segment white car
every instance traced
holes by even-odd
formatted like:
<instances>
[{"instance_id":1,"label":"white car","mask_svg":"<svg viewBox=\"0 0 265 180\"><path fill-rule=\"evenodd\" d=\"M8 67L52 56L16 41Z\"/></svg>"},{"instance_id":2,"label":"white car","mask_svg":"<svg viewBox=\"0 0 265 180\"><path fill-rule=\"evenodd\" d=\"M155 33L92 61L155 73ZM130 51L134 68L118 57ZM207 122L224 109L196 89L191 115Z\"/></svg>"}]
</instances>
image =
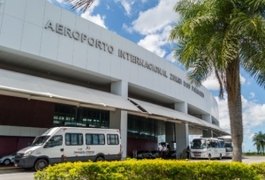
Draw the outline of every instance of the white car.
<instances>
[{"instance_id":1,"label":"white car","mask_svg":"<svg viewBox=\"0 0 265 180\"><path fill-rule=\"evenodd\" d=\"M0 164L6 165L10 165L10 164L14 163L15 155L7 155L0 158Z\"/></svg>"}]
</instances>

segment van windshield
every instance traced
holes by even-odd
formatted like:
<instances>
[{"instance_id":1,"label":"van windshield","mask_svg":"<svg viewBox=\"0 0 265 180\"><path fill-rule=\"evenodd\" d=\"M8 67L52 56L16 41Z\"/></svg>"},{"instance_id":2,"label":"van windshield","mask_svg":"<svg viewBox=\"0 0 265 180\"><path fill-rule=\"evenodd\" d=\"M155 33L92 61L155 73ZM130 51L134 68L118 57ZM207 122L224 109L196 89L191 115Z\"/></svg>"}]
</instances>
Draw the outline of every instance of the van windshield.
<instances>
[{"instance_id":1,"label":"van windshield","mask_svg":"<svg viewBox=\"0 0 265 180\"><path fill-rule=\"evenodd\" d=\"M36 137L31 146L36 146L43 145L50 136L38 136L40 137Z\"/></svg>"},{"instance_id":2,"label":"van windshield","mask_svg":"<svg viewBox=\"0 0 265 180\"><path fill-rule=\"evenodd\" d=\"M206 148L206 141L201 139L194 139L192 142L191 148L194 149L202 149Z\"/></svg>"}]
</instances>

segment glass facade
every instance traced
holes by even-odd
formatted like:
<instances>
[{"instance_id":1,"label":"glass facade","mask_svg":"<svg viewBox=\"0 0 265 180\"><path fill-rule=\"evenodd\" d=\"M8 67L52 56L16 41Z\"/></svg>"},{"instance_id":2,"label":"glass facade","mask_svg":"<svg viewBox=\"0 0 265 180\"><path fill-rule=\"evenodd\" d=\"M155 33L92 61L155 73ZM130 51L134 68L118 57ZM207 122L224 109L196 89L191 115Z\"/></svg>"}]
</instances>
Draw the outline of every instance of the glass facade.
<instances>
[{"instance_id":1,"label":"glass facade","mask_svg":"<svg viewBox=\"0 0 265 180\"><path fill-rule=\"evenodd\" d=\"M165 127L165 123L166 122L142 117L138 116L130 115L128 117L128 137L138 139L142 139L155 141L159 143L160 142L165 142L165 131L166 131Z\"/></svg>"},{"instance_id":2,"label":"glass facade","mask_svg":"<svg viewBox=\"0 0 265 180\"><path fill-rule=\"evenodd\" d=\"M103 128L108 128L109 126L109 112L107 111L92 109L85 108L72 106L59 104L55 104L55 108L53 118L53 125L56 126L71 126L82 127Z\"/></svg>"},{"instance_id":3,"label":"glass facade","mask_svg":"<svg viewBox=\"0 0 265 180\"><path fill-rule=\"evenodd\" d=\"M131 157L134 157L135 152L146 151L154 151L158 149L158 145L163 142L167 144L171 147L170 150L174 150L175 146L174 145L176 136L175 135L175 123L158 120L155 119L132 115L128 115L128 132L127 151L127 155Z\"/></svg>"}]
</instances>

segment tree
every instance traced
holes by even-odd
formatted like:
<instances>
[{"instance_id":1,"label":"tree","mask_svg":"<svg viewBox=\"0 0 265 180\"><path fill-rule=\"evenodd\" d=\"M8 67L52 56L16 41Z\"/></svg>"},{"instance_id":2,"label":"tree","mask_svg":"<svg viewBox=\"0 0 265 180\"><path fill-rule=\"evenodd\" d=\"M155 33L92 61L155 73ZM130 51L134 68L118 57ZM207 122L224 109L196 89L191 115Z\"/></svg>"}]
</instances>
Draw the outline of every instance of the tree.
<instances>
[{"instance_id":1,"label":"tree","mask_svg":"<svg viewBox=\"0 0 265 180\"><path fill-rule=\"evenodd\" d=\"M73 9L79 9L81 13L82 12L85 12L91 5L94 1L95 0L63 0L66 2L73 4Z\"/></svg>"},{"instance_id":2,"label":"tree","mask_svg":"<svg viewBox=\"0 0 265 180\"><path fill-rule=\"evenodd\" d=\"M220 85L220 98L223 98L225 89L227 93L231 130L231 135L233 143L233 161L242 161L242 150L243 134L242 111L240 74L240 67L244 68L257 82L260 86L265 86L265 64L264 60L265 54L265 0L181 0L175 5L175 10L181 17L179 21L171 31L170 36L170 40L176 40L177 44L175 54L189 71L189 76L192 82L198 85L212 73L215 74Z\"/></svg>"},{"instance_id":3,"label":"tree","mask_svg":"<svg viewBox=\"0 0 265 180\"><path fill-rule=\"evenodd\" d=\"M259 155L261 148L261 146L262 134L263 136L262 132L258 132L260 133L255 133L255 134L252 139L254 143L255 147L256 145L257 152Z\"/></svg>"},{"instance_id":4,"label":"tree","mask_svg":"<svg viewBox=\"0 0 265 180\"><path fill-rule=\"evenodd\" d=\"M265 138L265 134L263 134L260 130L259 133L255 133L252 139L254 143L255 147L256 145L257 152L258 154L261 153L261 149L263 154L264 154Z\"/></svg>"}]
</instances>

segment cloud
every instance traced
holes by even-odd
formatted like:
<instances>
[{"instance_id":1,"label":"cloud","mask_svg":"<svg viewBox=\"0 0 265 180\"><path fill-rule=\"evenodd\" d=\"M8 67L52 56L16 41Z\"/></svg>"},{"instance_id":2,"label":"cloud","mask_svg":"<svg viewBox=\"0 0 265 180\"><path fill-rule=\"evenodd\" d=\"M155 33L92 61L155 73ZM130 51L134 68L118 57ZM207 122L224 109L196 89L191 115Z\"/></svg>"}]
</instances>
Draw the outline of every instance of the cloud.
<instances>
[{"instance_id":1,"label":"cloud","mask_svg":"<svg viewBox=\"0 0 265 180\"><path fill-rule=\"evenodd\" d=\"M164 28L161 32L152 33L147 35L142 39L138 42L138 46L139 45L145 48L161 57L163 57L165 56L167 52L164 46L169 45L168 38L170 31L172 27L169 25L165 27Z\"/></svg>"},{"instance_id":2,"label":"cloud","mask_svg":"<svg viewBox=\"0 0 265 180\"><path fill-rule=\"evenodd\" d=\"M265 104L261 104L257 103L254 101L246 99L243 95L242 97L242 105L243 119L244 131L247 132L249 133L247 134L251 134L251 128L254 128L264 124L265 122ZM219 106L219 116L220 126L226 130L230 131L230 123L228 107L227 102L227 97L226 95L224 100L219 100L219 98L217 96L216 99Z\"/></svg>"},{"instance_id":3,"label":"cloud","mask_svg":"<svg viewBox=\"0 0 265 180\"><path fill-rule=\"evenodd\" d=\"M133 33L131 32L136 32L144 36L137 44L145 48L161 57L165 56L167 52L164 47L164 46L169 44L169 40L168 39L173 23L177 19L177 15L173 10L174 5L176 4L176 0L160 0L158 4L154 7L143 12L139 12L139 16L134 22L133 20L132 25L131 27L125 26L124 27L128 32Z\"/></svg>"},{"instance_id":4,"label":"cloud","mask_svg":"<svg viewBox=\"0 0 265 180\"><path fill-rule=\"evenodd\" d=\"M127 25L128 24L123 23L122 28L129 33L132 34L134 30L133 29L132 27Z\"/></svg>"},{"instance_id":5,"label":"cloud","mask_svg":"<svg viewBox=\"0 0 265 180\"><path fill-rule=\"evenodd\" d=\"M202 81L202 85L206 87L207 89L212 90L219 90L220 87L217 79L214 73L212 73L203 83ZM244 85L246 82L246 80L244 76L242 75L240 75L240 79L241 85Z\"/></svg>"},{"instance_id":6,"label":"cloud","mask_svg":"<svg viewBox=\"0 0 265 180\"><path fill-rule=\"evenodd\" d=\"M245 123L247 127L256 127L260 125L265 123L265 104L259 104L253 101L250 101L244 98L242 98L243 106L243 113L244 125Z\"/></svg>"},{"instance_id":7,"label":"cloud","mask_svg":"<svg viewBox=\"0 0 265 180\"><path fill-rule=\"evenodd\" d=\"M146 35L153 33L159 32L160 31L165 27L177 20L177 15L174 11L173 8L176 4L176 0L160 0L160 1L156 7L147 10L147 11L142 12L141 11L139 16L136 20L132 22L133 26L133 29L137 32L141 34Z\"/></svg>"},{"instance_id":8,"label":"cloud","mask_svg":"<svg viewBox=\"0 0 265 180\"><path fill-rule=\"evenodd\" d=\"M130 15L131 13L132 7L134 3L134 1L130 0L120 0L121 5L122 5L125 10L127 15Z\"/></svg>"},{"instance_id":9,"label":"cloud","mask_svg":"<svg viewBox=\"0 0 265 180\"><path fill-rule=\"evenodd\" d=\"M91 15L87 13L83 13L81 16L86 19L106 29L108 29L105 24L105 18L104 16L100 16L99 14L92 16Z\"/></svg>"},{"instance_id":10,"label":"cloud","mask_svg":"<svg viewBox=\"0 0 265 180\"><path fill-rule=\"evenodd\" d=\"M218 81L213 72L203 83L202 81L202 85L206 87L207 89L212 90L219 90L220 88Z\"/></svg>"},{"instance_id":11,"label":"cloud","mask_svg":"<svg viewBox=\"0 0 265 180\"><path fill-rule=\"evenodd\" d=\"M219 107L219 119L220 127L227 131L228 132L230 132L230 124L229 113L227 103L227 98L226 96L224 100L221 100L217 97L215 97Z\"/></svg>"},{"instance_id":12,"label":"cloud","mask_svg":"<svg viewBox=\"0 0 265 180\"><path fill-rule=\"evenodd\" d=\"M108 29L105 24L105 16L102 16L98 14L94 15L93 14L94 9L100 4L100 0L95 0L89 8L85 13L81 14L81 18L82 17L102 27L106 29Z\"/></svg>"},{"instance_id":13,"label":"cloud","mask_svg":"<svg viewBox=\"0 0 265 180\"><path fill-rule=\"evenodd\" d=\"M255 93L254 92L250 92L249 95L249 99L254 99L255 97Z\"/></svg>"},{"instance_id":14,"label":"cloud","mask_svg":"<svg viewBox=\"0 0 265 180\"><path fill-rule=\"evenodd\" d=\"M160 47L166 43L160 38L162 37L158 35L160 34L151 34L146 36L145 37L145 38L139 41L138 44L139 45L156 54L161 57L165 57L164 56L166 53L166 51Z\"/></svg>"},{"instance_id":15,"label":"cloud","mask_svg":"<svg viewBox=\"0 0 265 180\"><path fill-rule=\"evenodd\" d=\"M116 0L114 2L116 3L120 3L124 9L125 10L125 14L130 16L132 13L132 12L136 12L138 11L133 11L131 10L135 7L134 5L141 3L145 3L148 1L146 0Z\"/></svg>"}]
</instances>

